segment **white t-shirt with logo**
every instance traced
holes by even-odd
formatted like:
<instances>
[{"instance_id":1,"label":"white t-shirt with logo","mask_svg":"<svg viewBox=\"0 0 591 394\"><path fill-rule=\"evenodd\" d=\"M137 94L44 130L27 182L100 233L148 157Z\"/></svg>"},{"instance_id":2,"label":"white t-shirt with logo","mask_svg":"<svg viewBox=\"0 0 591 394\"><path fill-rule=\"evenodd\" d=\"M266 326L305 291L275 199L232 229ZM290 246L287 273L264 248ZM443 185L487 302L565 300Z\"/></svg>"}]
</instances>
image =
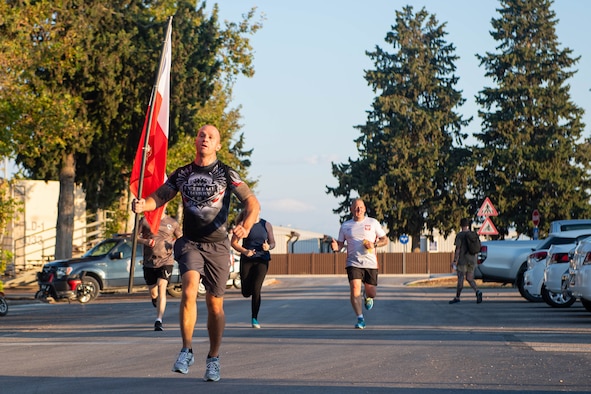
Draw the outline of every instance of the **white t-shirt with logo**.
<instances>
[{"instance_id":1,"label":"white t-shirt with logo","mask_svg":"<svg viewBox=\"0 0 591 394\"><path fill-rule=\"evenodd\" d=\"M363 244L364 238L373 244L381 237L385 236L386 233L377 220L366 216L362 221L356 221L351 219L343 223L339 231L338 242L346 242L347 252L347 257L346 266L374 269L378 269L378 262L375 248L367 249Z\"/></svg>"}]
</instances>

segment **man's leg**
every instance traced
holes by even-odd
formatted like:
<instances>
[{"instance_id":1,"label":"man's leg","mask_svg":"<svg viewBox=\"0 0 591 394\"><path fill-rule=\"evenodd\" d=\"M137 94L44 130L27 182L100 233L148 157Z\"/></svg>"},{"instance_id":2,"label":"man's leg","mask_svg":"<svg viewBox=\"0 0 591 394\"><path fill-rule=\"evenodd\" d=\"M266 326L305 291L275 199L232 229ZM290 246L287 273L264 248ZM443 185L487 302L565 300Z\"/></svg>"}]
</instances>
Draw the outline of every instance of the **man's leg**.
<instances>
[{"instance_id":1,"label":"man's leg","mask_svg":"<svg viewBox=\"0 0 591 394\"><path fill-rule=\"evenodd\" d=\"M166 306L167 299L166 298L166 291L168 284L168 280L161 278L159 278L155 287L157 294L158 301L157 302L157 320L162 321Z\"/></svg>"},{"instance_id":2,"label":"man's leg","mask_svg":"<svg viewBox=\"0 0 591 394\"><path fill-rule=\"evenodd\" d=\"M465 274L463 271L459 271L458 269L457 275L458 277L456 289L456 298L459 299L462 291L464 282Z\"/></svg>"},{"instance_id":3,"label":"man's leg","mask_svg":"<svg viewBox=\"0 0 591 394\"><path fill-rule=\"evenodd\" d=\"M210 347L208 357L218 357L221 345L223 333L225 326L225 316L223 306L223 297L216 297L207 292L206 297L206 303L208 311L207 326L210 343Z\"/></svg>"},{"instance_id":4,"label":"man's leg","mask_svg":"<svg viewBox=\"0 0 591 394\"><path fill-rule=\"evenodd\" d=\"M148 286L149 288L150 295L153 302L153 304L156 299L154 307L155 306L157 307L158 300L157 302L158 296L158 284L157 282L153 284Z\"/></svg>"},{"instance_id":5,"label":"man's leg","mask_svg":"<svg viewBox=\"0 0 591 394\"><path fill-rule=\"evenodd\" d=\"M179 315L183 347L191 349L192 347L192 340L194 328L197 320L197 306L196 304L200 275L197 271L188 271L182 275L182 294Z\"/></svg>"},{"instance_id":6,"label":"man's leg","mask_svg":"<svg viewBox=\"0 0 591 394\"><path fill-rule=\"evenodd\" d=\"M475 292L477 303L481 303L482 301L482 292L479 290L477 285L474 279L474 273L472 270L471 272L467 272L466 277L467 280L470 285Z\"/></svg>"},{"instance_id":7,"label":"man's leg","mask_svg":"<svg viewBox=\"0 0 591 394\"><path fill-rule=\"evenodd\" d=\"M180 306L179 315L183 347L171 371L187 374L190 366L194 363L194 357L192 351L192 340L194 328L197 318L197 309L196 302L200 276L197 271L187 271L182 276L182 294Z\"/></svg>"},{"instance_id":8,"label":"man's leg","mask_svg":"<svg viewBox=\"0 0 591 394\"><path fill-rule=\"evenodd\" d=\"M361 279L353 279L349 281L350 285L350 298L351 304L356 315L357 316L362 315L362 307L361 286L362 282Z\"/></svg>"},{"instance_id":9,"label":"man's leg","mask_svg":"<svg viewBox=\"0 0 591 394\"><path fill-rule=\"evenodd\" d=\"M467 272L466 275L466 280L475 292L479 291L476 283L474 279L474 273L472 272Z\"/></svg>"},{"instance_id":10,"label":"man's leg","mask_svg":"<svg viewBox=\"0 0 591 394\"><path fill-rule=\"evenodd\" d=\"M366 297L373 298L375 298L377 294L377 287L374 285L365 283L364 285L365 293Z\"/></svg>"}]
</instances>

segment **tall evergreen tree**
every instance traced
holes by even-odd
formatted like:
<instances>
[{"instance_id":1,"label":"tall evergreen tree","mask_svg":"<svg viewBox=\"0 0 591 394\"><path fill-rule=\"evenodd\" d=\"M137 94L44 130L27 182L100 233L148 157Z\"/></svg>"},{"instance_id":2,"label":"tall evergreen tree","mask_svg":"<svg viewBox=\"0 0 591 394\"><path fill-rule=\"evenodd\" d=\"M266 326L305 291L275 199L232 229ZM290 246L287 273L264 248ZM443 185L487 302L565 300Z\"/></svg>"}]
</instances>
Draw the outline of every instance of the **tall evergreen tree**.
<instances>
[{"instance_id":1,"label":"tall evergreen tree","mask_svg":"<svg viewBox=\"0 0 591 394\"><path fill-rule=\"evenodd\" d=\"M395 49L392 54L376 45L375 51L366 53L374 61L375 69L366 71L365 78L376 94L365 125L356 126L362 135L355 140L359 153L359 159L333 165L333 174L339 182L338 187L327 187L328 192L345 198L335 213L341 213L344 221L355 193L366 201L369 213L387 226L391 240L403 232L412 236L414 250L419 247L420 236L426 230L432 232L436 228L448 235L468 209L466 198L466 186L471 173L470 156L468 149L454 147L454 141L459 145L464 137L460 129L469 122L453 111L464 102L460 91L455 89L458 79L454 74L457 57L454 53L455 47L445 41L445 24L441 24L423 8L414 15L411 5L396 13L396 22L384 40Z\"/></svg>"},{"instance_id":2,"label":"tall evergreen tree","mask_svg":"<svg viewBox=\"0 0 591 394\"><path fill-rule=\"evenodd\" d=\"M587 217L591 215L590 197L589 160L591 153L589 141L581 139L584 126L581 120L584 111L571 101L567 80L576 72L572 68L580 58L571 57L572 49L559 49L555 29L558 20L551 8L552 0L502 0L498 18L492 20L492 36L498 43L497 52L478 57L486 70L486 76L492 79L496 86L484 88L477 97L477 102L482 108L478 115L482 118L482 132L475 135L482 144L476 151L479 165L477 176L479 186L476 195L481 201L488 195L500 213L494 222L502 237L514 226L518 233L532 234L531 214L534 209L538 209L542 219L540 230L546 232L551 220Z\"/></svg>"}]
</instances>

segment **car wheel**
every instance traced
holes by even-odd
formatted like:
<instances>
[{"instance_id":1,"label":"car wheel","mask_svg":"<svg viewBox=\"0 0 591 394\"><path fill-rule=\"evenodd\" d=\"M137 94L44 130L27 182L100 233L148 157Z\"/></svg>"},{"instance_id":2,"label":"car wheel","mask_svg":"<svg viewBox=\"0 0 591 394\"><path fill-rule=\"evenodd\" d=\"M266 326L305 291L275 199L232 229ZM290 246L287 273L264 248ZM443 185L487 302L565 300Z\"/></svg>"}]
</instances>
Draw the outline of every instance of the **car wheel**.
<instances>
[{"instance_id":1,"label":"car wheel","mask_svg":"<svg viewBox=\"0 0 591 394\"><path fill-rule=\"evenodd\" d=\"M46 301L47 297L47 295L45 291L43 290L38 290L35 294L34 298L37 300L44 301Z\"/></svg>"},{"instance_id":2,"label":"car wheel","mask_svg":"<svg viewBox=\"0 0 591 394\"><path fill-rule=\"evenodd\" d=\"M84 276L82 279L82 283L78 286L77 291L77 300L81 303L85 304L97 298L100 292L100 288L99 284L96 279L90 276Z\"/></svg>"},{"instance_id":3,"label":"car wheel","mask_svg":"<svg viewBox=\"0 0 591 394\"><path fill-rule=\"evenodd\" d=\"M591 301L583 298L580 299L580 300L585 309L589 312L591 312Z\"/></svg>"},{"instance_id":4,"label":"car wheel","mask_svg":"<svg viewBox=\"0 0 591 394\"><path fill-rule=\"evenodd\" d=\"M543 284L541 291L545 302L550 306L556 308L565 308L569 307L575 303L576 298L571 295L569 291L564 291L559 293L555 293L548 290Z\"/></svg>"},{"instance_id":5,"label":"car wheel","mask_svg":"<svg viewBox=\"0 0 591 394\"><path fill-rule=\"evenodd\" d=\"M174 284L170 284L167 288L167 294L173 297L177 298L182 296L182 284L180 283L172 283Z\"/></svg>"},{"instance_id":6,"label":"car wheel","mask_svg":"<svg viewBox=\"0 0 591 394\"><path fill-rule=\"evenodd\" d=\"M0 296L0 316L4 316L7 314L8 310L8 305L6 300L4 297Z\"/></svg>"},{"instance_id":7,"label":"car wheel","mask_svg":"<svg viewBox=\"0 0 591 394\"><path fill-rule=\"evenodd\" d=\"M530 293L525 289L524 274L527 269L526 264L523 264L520 269L517 276L516 281L516 285L522 297L531 302L540 302L544 301L541 295L537 296Z\"/></svg>"}]
</instances>

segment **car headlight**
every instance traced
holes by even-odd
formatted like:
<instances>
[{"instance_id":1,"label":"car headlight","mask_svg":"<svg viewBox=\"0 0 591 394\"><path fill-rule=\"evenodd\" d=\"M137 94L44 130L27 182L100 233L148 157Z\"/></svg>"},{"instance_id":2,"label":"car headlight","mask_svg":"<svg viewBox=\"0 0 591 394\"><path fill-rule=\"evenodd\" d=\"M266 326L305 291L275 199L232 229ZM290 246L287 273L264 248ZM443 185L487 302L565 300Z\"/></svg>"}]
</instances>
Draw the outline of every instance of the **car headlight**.
<instances>
[{"instance_id":1,"label":"car headlight","mask_svg":"<svg viewBox=\"0 0 591 394\"><path fill-rule=\"evenodd\" d=\"M69 275L72 271L73 270L71 266L70 268L69 266L67 267L58 267L56 271L56 274L58 279Z\"/></svg>"}]
</instances>

